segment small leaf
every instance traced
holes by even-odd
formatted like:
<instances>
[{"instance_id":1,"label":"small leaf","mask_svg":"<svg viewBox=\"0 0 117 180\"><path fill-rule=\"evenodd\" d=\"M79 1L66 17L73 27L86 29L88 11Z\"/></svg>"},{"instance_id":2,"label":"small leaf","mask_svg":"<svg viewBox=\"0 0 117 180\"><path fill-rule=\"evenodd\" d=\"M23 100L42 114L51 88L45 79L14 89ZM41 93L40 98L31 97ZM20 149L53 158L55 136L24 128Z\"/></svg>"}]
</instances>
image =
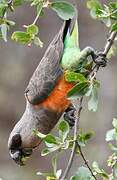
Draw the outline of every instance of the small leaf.
<instances>
[{"instance_id":1,"label":"small leaf","mask_svg":"<svg viewBox=\"0 0 117 180\"><path fill-rule=\"evenodd\" d=\"M61 121L59 125L59 135L63 142L64 142L67 137L68 134L70 129L69 130L69 126L67 122L65 121Z\"/></svg>"},{"instance_id":2,"label":"small leaf","mask_svg":"<svg viewBox=\"0 0 117 180\"><path fill-rule=\"evenodd\" d=\"M28 26L27 27L27 33L31 35L37 35L38 33L38 27L36 25L32 24Z\"/></svg>"},{"instance_id":3,"label":"small leaf","mask_svg":"<svg viewBox=\"0 0 117 180\"><path fill-rule=\"evenodd\" d=\"M48 176L53 177L54 176L53 173L47 173L43 172L45 173L39 172L37 172L37 175L40 176L47 177Z\"/></svg>"},{"instance_id":4,"label":"small leaf","mask_svg":"<svg viewBox=\"0 0 117 180\"><path fill-rule=\"evenodd\" d=\"M117 29L117 22L115 23L111 26L111 31L116 31Z\"/></svg>"},{"instance_id":5,"label":"small leaf","mask_svg":"<svg viewBox=\"0 0 117 180\"><path fill-rule=\"evenodd\" d=\"M45 156L51 153L52 152L54 151L51 151L51 149L46 148L42 150L41 155L41 156Z\"/></svg>"},{"instance_id":6,"label":"small leaf","mask_svg":"<svg viewBox=\"0 0 117 180\"><path fill-rule=\"evenodd\" d=\"M90 10L90 15L93 16L91 17L95 19L98 18L99 15L103 13L99 10L103 8L102 7L101 3L97 0L88 0L87 2L87 6Z\"/></svg>"},{"instance_id":7,"label":"small leaf","mask_svg":"<svg viewBox=\"0 0 117 180\"><path fill-rule=\"evenodd\" d=\"M75 99L76 99L80 97L85 95L87 92L90 85L90 82L88 81L83 81L85 82L81 82L77 84L69 91L67 95L68 99L72 99L70 100Z\"/></svg>"},{"instance_id":8,"label":"small leaf","mask_svg":"<svg viewBox=\"0 0 117 180\"><path fill-rule=\"evenodd\" d=\"M54 176L56 176L57 166L57 157L56 156L52 158L52 163L54 174Z\"/></svg>"},{"instance_id":9,"label":"small leaf","mask_svg":"<svg viewBox=\"0 0 117 180\"><path fill-rule=\"evenodd\" d=\"M17 31L13 33L11 37L11 39L16 41L17 42L24 44L27 44L31 42L32 38L29 33L28 35L26 32L21 31Z\"/></svg>"},{"instance_id":10,"label":"small leaf","mask_svg":"<svg viewBox=\"0 0 117 180\"><path fill-rule=\"evenodd\" d=\"M2 3L1 1L0 6L0 17L4 17L4 11L5 13L7 6L8 8L8 4L5 2Z\"/></svg>"},{"instance_id":11,"label":"small leaf","mask_svg":"<svg viewBox=\"0 0 117 180\"><path fill-rule=\"evenodd\" d=\"M9 26L14 26L15 24L15 22L10 20L5 19L5 23Z\"/></svg>"},{"instance_id":12,"label":"small leaf","mask_svg":"<svg viewBox=\"0 0 117 180\"><path fill-rule=\"evenodd\" d=\"M57 178L59 179L62 173L62 169L58 169L60 170L57 170L56 175Z\"/></svg>"},{"instance_id":13,"label":"small leaf","mask_svg":"<svg viewBox=\"0 0 117 180\"><path fill-rule=\"evenodd\" d=\"M88 90L90 90L90 99L88 103L88 109L91 111L96 112L98 105L98 92L99 82L97 81L93 81L93 83L91 87L92 88Z\"/></svg>"},{"instance_id":14,"label":"small leaf","mask_svg":"<svg viewBox=\"0 0 117 180\"><path fill-rule=\"evenodd\" d=\"M75 10L74 6L70 3L65 1L54 1L56 2L52 2L50 6L58 15L58 16L64 20L68 20L73 18L75 15Z\"/></svg>"},{"instance_id":15,"label":"small leaf","mask_svg":"<svg viewBox=\"0 0 117 180\"><path fill-rule=\"evenodd\" d=\"M3 25L0 25L2 37L6 43L7 41L7 25L5 24L1 24Z\"/></svg>"},{"instance_id":16,"label":"small leaf","mask_svg":"<svg viewBox=\"0 0 117 180\"><path fill-rule=\"evenodd\" d=\"M40 2L37 6L37 16L42 16L43 12L43 2Z\"/></svg>"},{"instance_id":17,"label":"small leaf","mask_svg":"<svg viewBox=\"0 0 117 180\"><path fill-rule=\"evenodd\" d=\"M47 134L44 138L44 141L50 144L57 144L57 141L55 137L51 134Z\"/></svg>"},{"instance_id":18,"label":"small leaf","mask_svg":"<svg viewBox=\"0 0 117 180\"><path fill-rule=\"evenodd\" d=\"M78 143L80 146L84 147L89 139L92 137L93 133L91 132L84 134L81 130L77 137Z\"/></svg>"},{"instance_id":19,"label":"small leaf","mask_svg":"<svg viewBox=\"0 0 117 180\"><path fill-rule=\"evenodd\" d=\"M24 2L24 0L13 0L13 6L19 6L23 4Z\"/></svg>"},{"instance_id":20,"label":"small leaf","mask_svg":"<svg viewBox=\"0 0 117 180\"><path fill-rule=\"evenodd\" d=\"M114 170L113 168L114 172L114 177L117 178L117 162L114 166Z\"/></svg>"},{"instance_id":21,"label":"small leaf","mask_svg":"<svg viewBox=\"0 0 117 180\"><path fill-rule=\"evenodd\" d=\"M116 51L117 49L115 45L112 45L107 55L107 59L111 59L114 55L115 57Z\"/></svg>"},{"instance_id":22,"label":"small leaf","mask_svg":"<svg viewBox=\"0 0 117 180\"><path fill-rule=\"evenodd\" d=\"M91 180L92 176L91 173L88 168L81 166L83 167L79 167L76 173L77 174L70 179L72 180ZM92 180L94 180L93 178Z\"/></svg>"},{"instance_id":23,"label":"small leaf","mask_svg":"<svg viewBox=\"0 0 117 180\"><path fill-rule=\"evenodd\" d=\"M112 123L113 127L117 129L117 119L115 118L114 117Z\"/></svg>"},{"instance_id":24,"label":"small leaf","mask_svg":"<svg viewBox=\"0 0 117 180\"><path fill-rule=\"evenodd\" d=\"M40 37L35 37L34 40L34 44L42 48L43 46L43 42L38 38Z\"/></svg>"},{"instance_id":25,"label":"small leaf","mask_svg":"<svg viewBox=\"0 0 117 180\"><path fill-rule=\"evenodd\" d=\"M109 146L111 150L117 152L117 147L116 147L111 143L109 143Z\"/></svg>"},{"instance_id":26,"label":"small leaf","mask_svg":"<svg viewBox=\"0 0 117 180\"><path fill-rule=\"evenodd\" d=\"M56 145L51 148L46 148L42 150L41 155L41 156L45 156L59 149L60 147Z\"/></svg>"},{"instance_id":27,"label":"small leaf","mask_svg":"<svg viewBox=\"0 0 117 180\"><path fill-rule=\"evenodd\" d=\"M108 131L107 130L106 139L107 143L109 141L117 140L117 134L115 130L116 129L112 129Z\"/></svg>"},{"instance_id":28,"label":"small leaf","mask_svg":"<svg viewBox=\"0 0 117 180\"><path fill-rule=\"evenodd\" d=\"M34 130L33 129L33 133L40 138L43 139L47 136L46 135L39 132L40 131Z\"/></svg>"},{"instance_id":29,"label":"small leaf","mask_svg":"<svg viewBox=\"0 0 117 180\"><path fill-rule=\"evenodd\" d=\"M66 81L71 83L72 82L82 82L87 80L82 74L74 72L75 71L66 71L65 75L65 79Z\"/></svg>"},{"instance_id":30,"label":"small leaf","mask_svg":"<svg viewBox=\"0 0 117 180\"><path fill-rule=\"evenodd\" d=\"M84 138L85 140L86 141L90 139L93 135L93 132L88 132L90 133L86 133Z\"/></svg>"},{"instance_id":31,"label":"small leaf","mask_svg":"<svg viewBox=\"0 0 117 180\"><path fill-rule=\"evenodd\" d=\"M108 178L108 174L102 169L100 169L97 162L95 160L92 165L93 168L96 173L100 175L100 176L104 178Z\"/></svg>"}]
</instances>

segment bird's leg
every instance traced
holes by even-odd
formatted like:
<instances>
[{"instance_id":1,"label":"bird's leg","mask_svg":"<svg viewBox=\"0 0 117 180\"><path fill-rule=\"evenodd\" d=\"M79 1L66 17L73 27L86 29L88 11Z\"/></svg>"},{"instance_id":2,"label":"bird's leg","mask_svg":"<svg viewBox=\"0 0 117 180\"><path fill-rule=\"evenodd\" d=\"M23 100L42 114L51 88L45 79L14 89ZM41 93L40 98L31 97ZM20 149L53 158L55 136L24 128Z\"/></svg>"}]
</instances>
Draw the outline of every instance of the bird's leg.
<instances>
[{"instance_id":1,"label":"bird's leg","mask_svg":"<svg viewBox=\"0 0 117 180\"><path fill-rule=\"evenodd\" d=\"M71 104L70 105L66 110L64 113L64 120L68 122L69 126L72 128L74 126L75 122L75 111L76 111L75 107Z\"/></svg>"},{"instance_id":2,"label":"bird's leg","mask_svg":"<svg viewBox=\"0 0 117 180\"><path fill-rule=\"evenodd\" d=\"M83 60L87 59L88 56L91 56L94 63L100 66L105 67L106 65L107 60L105 55L102 53L101 52L97 53L93 48L89 46L89 47L84 48L80 53L81 59L82 60L83 58Z\"/></svg>"}]
</instances>

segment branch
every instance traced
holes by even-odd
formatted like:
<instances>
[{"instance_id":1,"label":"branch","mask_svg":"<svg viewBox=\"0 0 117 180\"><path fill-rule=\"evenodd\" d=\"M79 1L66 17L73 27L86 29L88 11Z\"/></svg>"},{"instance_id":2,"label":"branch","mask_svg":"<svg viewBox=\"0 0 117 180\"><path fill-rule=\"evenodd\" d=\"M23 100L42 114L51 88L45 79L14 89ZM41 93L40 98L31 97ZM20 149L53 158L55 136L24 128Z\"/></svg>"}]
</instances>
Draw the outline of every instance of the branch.
<instances>
[{"instance_id":1,"label":"branch","mask_svg":"<svg viewBox=\"0 0 117 180\"><path fill-rule=\"evenodd\" d=\"M88 162L85 157L85 156L82 151L81 147L78 143L76 140L76 143L79 150L81 156L84 161L85 164L91 173L95 180L97 180L96 176L94 175L92 170L89 164L88 163Z\"/></svg>"},{"instance_id":2,"label":"branch","mask_svg":"<svg viewBox=\"0 0 117 180\"><path fill-rule=\"evenodd\" d=\"M115 39L117 35L117 31L115 31L111 33L109 38L107 40L103 53L106 57L112 45L113 44Z\"/></svg>"},{"instance_id":3,"label":"branch","mask_svg":"<svg viewBox=\"0 0 117 180\"><path fill-rule=\"evenodd\" d=\"M66 168L62 178L61 179L61 180L65 180L68 175L69 172L73 162L77 146L79 148L80 154L84 161L87 167L91 173L95 180L97 180L97 179L93 173L93 172L88 163L84 155L80 146L77 141L78 126L80 119L81 112L82 108L82 105L83 97L80 98L79 106L78 110L76 112L75 129L74 127L74 142L71 154ZM115 38L117 34L117 31L115 31L111 33L109 38L108 38L104 48L104 51L101 53L99 53L103 55L103 57L100 55L99 54L99 58L104 58L105 56L105 59L107 55L114 42ZM94 79L96 75L99 70L100 65L95 65L93 69L90 73L89 76L92 76Z\"/></svg>"},{"instance_id":4,"label":"branch","mask_svg":"<svg viewBox=\"0 0 117 180\"><path fill-rule=\"evenodd\" d=\"M69 172L72 165L76 150L77 146L76 142L77 136L78 126L80 118L80 116L82 108L83 97L81 97L79 101L79 107L77 111L76 112L75 124L74 131L74 141L72 150L68 163L63 176L61 179L61 180L65 180L68 175Z\"/></svg>"}]
</instances>

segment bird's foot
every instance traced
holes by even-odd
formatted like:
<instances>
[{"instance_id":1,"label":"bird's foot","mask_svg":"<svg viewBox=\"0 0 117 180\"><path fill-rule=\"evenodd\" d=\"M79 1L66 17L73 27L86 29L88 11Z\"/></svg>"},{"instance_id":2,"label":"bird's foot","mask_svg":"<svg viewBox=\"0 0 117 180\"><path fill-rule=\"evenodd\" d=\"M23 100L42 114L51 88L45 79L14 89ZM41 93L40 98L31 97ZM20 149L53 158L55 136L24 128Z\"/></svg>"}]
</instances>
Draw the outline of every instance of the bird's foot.
<instances>
[{"instance_id":1,"label":"bird's foot","mask_svg":"<svg viewBox=\"0 0 117 180\"><path fill-rule=\"evenodd\" d=\"M101 52L97 53L94 53L94 51L91 55L93 60L95 64L99 66L104 67L107 65L107 60L106 55Z\"/></svg>"},{"instance_id":2,"label":"bird's foot","mask_svg":"<svg viewBox=\"0 0 117 180\"><path fill-rule=\"evenodd\" d=\"M76 110L73 105L70 105L66 110L64 113L64 120L68 122L69 126L72 128L75 124L75 112Z\"/></svg>"}]
</instances>

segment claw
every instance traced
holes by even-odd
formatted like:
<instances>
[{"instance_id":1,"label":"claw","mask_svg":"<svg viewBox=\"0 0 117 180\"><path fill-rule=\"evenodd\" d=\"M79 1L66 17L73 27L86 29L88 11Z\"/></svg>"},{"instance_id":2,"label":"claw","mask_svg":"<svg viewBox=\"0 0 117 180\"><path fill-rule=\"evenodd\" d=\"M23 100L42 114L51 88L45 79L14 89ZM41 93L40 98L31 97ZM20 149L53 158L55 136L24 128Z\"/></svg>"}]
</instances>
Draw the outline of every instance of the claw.
<instances>
[{"instance_id":1,"label":"claw","mask_svg":"<svg viewBox=\"0 0 117 180\"><path fill-rule=\"evenodd\" d=\"M94 54L92 54L92 58L96 65L103 67L105 67L107 63L107 60L106 55L101 52Z\"/></svg>"},{"instance_id":2,"label":"claw","mask_svg":"<svg viewBox=\"0 0 117 180\"><path fill-rule=\"evenodd\" d=\"M64 120L68 122L69 126L72 128L74 126L75 122L75 114L76 108L75 110L74 106L70 105L72 106L69 106L66 110L64 114Z\"/></svg>"}]
</instances>

